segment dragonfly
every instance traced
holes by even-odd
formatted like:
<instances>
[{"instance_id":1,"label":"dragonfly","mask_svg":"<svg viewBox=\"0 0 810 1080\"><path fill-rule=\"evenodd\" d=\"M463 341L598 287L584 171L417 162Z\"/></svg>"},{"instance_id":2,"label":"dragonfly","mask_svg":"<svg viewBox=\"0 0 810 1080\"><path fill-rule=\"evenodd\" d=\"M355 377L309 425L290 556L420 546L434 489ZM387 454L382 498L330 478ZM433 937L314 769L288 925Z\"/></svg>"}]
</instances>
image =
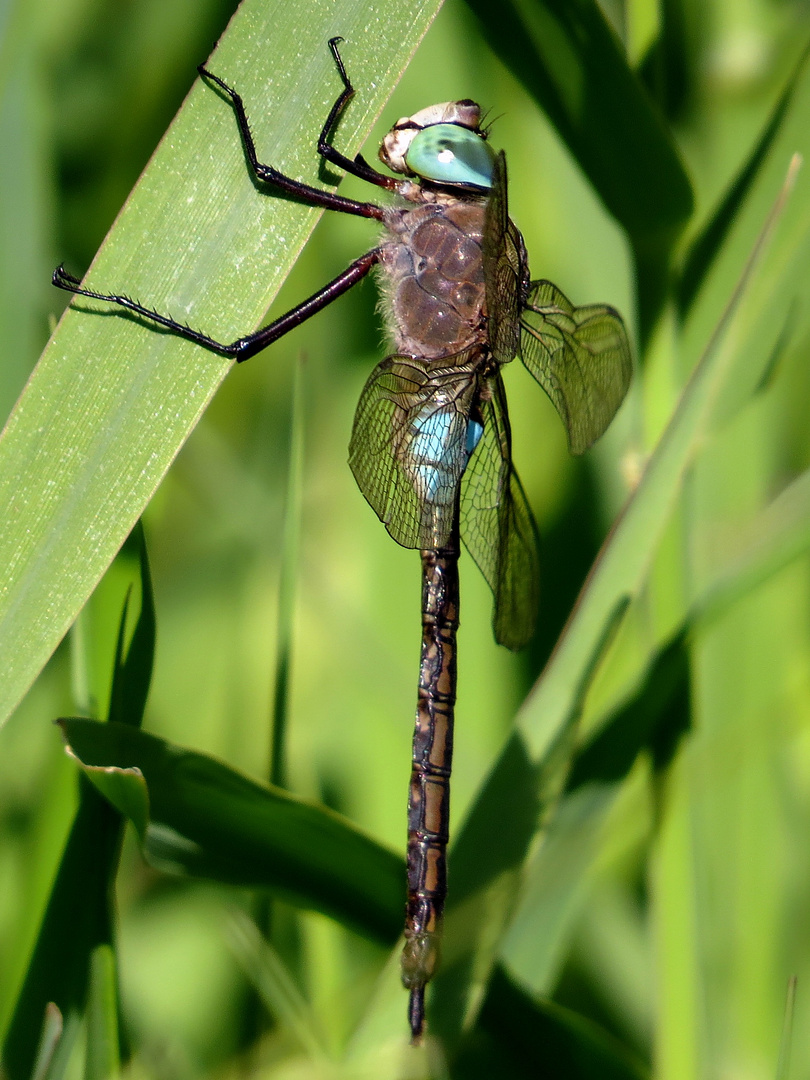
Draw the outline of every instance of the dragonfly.
<instances>
[{"instance_id":1,"label":"dragonfly","mask_svg":"<svg viewBox=\"0 0 810 1080\"><path fill-rule=\"evenodd\" d=\"M386 205L349 199L291 178L259 159L242 96L203 64L198 73L232 107L250 170L258 182L310 205L380 221L381 241L313 295L260 329L227 344L121 294L91 290L59 266L52 284L78 295L117 306L220 355L244 362L328 305L378 268L395 351L374 368L361 394L350 439L349 464L360 489L394 540L420 552L422 567L422 643L408 808L407 887L402 980L409 993L408 1016L413 1043L420 1042L425 1024L425 990L439 963L441 927L447 889L450 787L457 677L456 642L459 620L459 555L462 541L494 593L493 629L496 642L517 651L533 636L538 602L537 528L512 460L510 426L501 368L518 356L551 400L565 425L570 451L580 455L605 431L625 396L632 373L631 351L621 315L607 304L574 306L551 281L531 280L524 240L508 214L506 158L491 148L479 105L468 99L432 105L398 121L384 139L378 155L394 176L373 168L360 154L350 159L333 146L333 133L355 91L344 66L337 37L328 42L343 87L321 130L316 150L325 161L392 194Z\"/></svg>"}]
</instances>

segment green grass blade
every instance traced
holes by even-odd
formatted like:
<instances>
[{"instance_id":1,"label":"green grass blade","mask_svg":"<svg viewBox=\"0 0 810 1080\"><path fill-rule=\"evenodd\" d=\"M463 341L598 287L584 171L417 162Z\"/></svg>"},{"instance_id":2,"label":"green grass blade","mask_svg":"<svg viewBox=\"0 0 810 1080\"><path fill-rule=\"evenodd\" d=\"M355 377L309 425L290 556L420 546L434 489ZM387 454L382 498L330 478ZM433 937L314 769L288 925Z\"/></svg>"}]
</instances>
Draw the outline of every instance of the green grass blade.
<instances>
[{"instance_id":1,"label":"green grass blade","mask_svg":"<svg viewBox=\"0 0 810 1080\"><path fill-rule=\"evenodd\" d=\"M56 1050L63 1033L63 1020L60 1010L52 1003L47 1003L41 1036L31 1080L49 1080L52 1076L51 1067L55 1056Z\"/></svg>"},{"instance_id":2,"label":"green grass blade","mask_svg":"<svg viewBox=\"0 0 810 1080\"><path fill-rule=\"evenodd\" d=\"M742 205L755 182L781 129L810 53L809 46L803 52L775 105L761 134L749 157L740 170L703 229L691 244L681 272L678 291L678 303L682 316L686 315L699 292L714 259L724 242Z\"/></svg>"},{"instance_id":3,"label":"green grass blade","mask_svg":"<svg viewBox=\"0 0 810 1080\"><path fill-rule=\"evenodd\" d=\"M115 952L109 945L99 945L93 951L90 961L90 974L86 1019L85 1080L115 1080L120 1070L119 1050L117 968Z\"/></svg>"},{"instance_id":4,"label":"green grass blade","mask_svg":"<svg viewBox=\"0 0 810 1080\"><path fill-rule=\"evenodd\" d=\"M789 1080L791 1051L792 1047L797 984L797 978L794 974L789 980L785 1005L784 1023L780 1042L779 1055L776 1076L776 1080Z\"/></svg>"},{"instance_id":5,"label":"green grass blade","mask_svg":"<svg viewBox=\"0 0 810 1080\"><path fill-rule=\"evenodd\" d=\"M76 304L67 312L0 438L0 563L6 572L0 604L0 719L8 716L65 633L132 527L230 366L227 361L113 313L91 314L92 304ZM89 284L126 291L223 339L237 338L258 324L319 216L289 199L262 198L248 175L231 110L216 93L198 82L160 145L92 267ZM359 91L337 133L340 148L354 154L435 14L438 0L381 3L372 15L365 0L317 0L308 6L306 20L294 5L264 0L245 0L210 61L212 69L238 86L246 99L261 156L301 179L321 184L314 140L340 84L325 42L332 34L345 36L343 56Z\"/></svg>"},{"instance_id":6,"label":"green grass blade","mask_svg":"<svg viewBox=\"0 0 810 1080\"><path fill-rule=\"evenodd\" d=\"M705 15L683 0L665 0L657 9L657 36L651 42L634 40L632 23L627 26L628 49L633 51L639 76L667 120L674 123L688 115L693 108L695 95L699 85L699 47L704 29ZM644 19L642 8L642 28Z\"/></svg>"},{"instance_id":7,"label":"green grass blade","mask_svg":"<svg viewBox=\"0 0 810 1080\"><path fill-rule=\"evenodd\" d=\"M171 744L125 725L68 718L60 722L72 752L90 779L117 808L131 818L142 836L146 858L161 869L254 887L269 887L295 904L322 911L389 945L401 930L404 870L401 858L333 812L258 783L210 757Z\"/></svg>"},{"instance_id":8,"label":"green grass blade","mask_svg":"<svg viewBox=\"0 0 810 1080\"><path fill-rule=\"evenodd\" d=\"M154 660L156 633L156 617L149 564L143 529L139 522L131 537L138 550L139 570L139 612L130 640L125 642L128 602L122 619L113 677L109 709L107 719L140 727L142 722L150 685Z\"/></svg>"},{"instance_id":9,"label":"green grass blade","mask_svg":"<svg viewBox=\"0 0 810 1080\"><path fill-rule=\"evenodd\" d=\"M269 782L275 786L286 787L286 743L295 605L295 585L298 572L303 484L304 417L305 362L300 358L296 367L293 394L293 406L290 432L289 455L281 562L277 627L276 673L274 686Z\"/></svg>"},{"instance_id":10,"label":"green grass blade","mask_svg":"<svg viewBox=\"0 0 810 1080\"><path fill-rule=\"evenodd\" d=\"M238 962L262 999L270 1014L288 1028L313 1061L324 1063L329 1057L326 1047L326 1040L312 1011L278 953L263 937L256 925L242 912L234 912L228 931L229 942Z\"/></svg>"},{"instance_id":11,"label":"green grass blade","mask_svg":"<svg viewBox=\"0 0 810 1080\"><path fill-rule=\"evenodd\" d=\"M565 795L551 822L543 842L524 868L520 899L498 953L501 961L523 986L538 994L548 993L559 970L604 834L605 824L623 783L641 750L648 748L658 769L666 765L689 724L689 659L685 635L679 634L657 654L637 690L578 751L567 779Z\"/></svg>"},{"instance_id":12,"label":"green grass blade","mask_svg":"<svg viewBox=\"0 0 810 1080\"><path fill-rule=\"evenodd\" d=\"M573 616L551 662L521 712L518 723L532 758L542 756L558 737L560 724L569 715L580 684L582 665L588 660L619 595L637 595L644 583L649 564L684 475L712 419L715 405L734 358L734 348L724 349L724 341L766 245L771 236L795 182L799 162L793 163L722 317L683 394L677 410L651 458L639 484L608 539L580 597Z\"/></svg>"},{"instance_id":13,"label":"green grass blade","mask_svg":"<svg viewBox=\"0 0 810 1080\"><path fill-rule=\"evenodd\" d=\"M621 781L628 774L639 752L646 747L652 752L657 767L662 767L669 759L678 740L688 727L689 719L690 669L688 643L685 633L679 632L655 655L637 691L593 733L585 745L580 747L573 763L566 787L568 793L585 784Z\"/></svg>"},{"instance_id":14,"label":"green grass blade","mask_svg":"<svg viewBox=\"0 0 810 1080\"><path fill-rule=\"evenodd\" d=\"M712 619L726 611L729 606L769 579L781 569L810 550L810 471L805 471L790 484L747 525L739 529L707 586L694 605L693 618Z\"/></svg>"}]
</instances>

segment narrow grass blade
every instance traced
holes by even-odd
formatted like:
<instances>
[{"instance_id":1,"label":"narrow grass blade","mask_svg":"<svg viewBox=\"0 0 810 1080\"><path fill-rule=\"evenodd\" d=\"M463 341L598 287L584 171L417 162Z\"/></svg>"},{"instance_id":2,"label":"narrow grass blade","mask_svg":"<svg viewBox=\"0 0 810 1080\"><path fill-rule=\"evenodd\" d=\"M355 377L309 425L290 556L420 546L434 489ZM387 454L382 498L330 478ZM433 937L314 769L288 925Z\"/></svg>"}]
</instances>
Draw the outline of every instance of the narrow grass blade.
<instances>
[{"instance_id":1,"label":"narrow grass blade","mask_svg":"<svg viewBox=\"0 0 810 1080\"><path fill-rule=\"evenodd\" d=\"M323 1062L328 1060L325 1037L313 1013L277 952L262 936L255 924L242 912L233 912L226 934L235 957L260 996L271 1015L291 1031L305 1051L314 1061Z\"/></svg>"},{"instance_id":2,"label":"narrow grass blade","mask_svg":"<svg viewBox=\"0 0 810 1080\"><path fill-rule=\"evenodd\" d=\"M125 640L128 629L126 611L121 623L107 719L140 727L142 723L151 681L156 641L156 617L148 557L142 525L138 522L131 538L138 550L139 570L139 605L137 618L129 640Z\"/></svg>"},{"instance_id":3,"label":"narrow grass blade","mask_svg":"<svg viewBox=\"0 0 810 1080\"><path fill-rule=\"evenodd\" d=\"M810 469L790 484L749 523L739 529L709 585L693 605L692 619L712 619L790 563L810 550Z\"/></svg>"},{"instance_id":4,"label":"narrow grass blade","mask_svg":"<svg viewBox=\"0 0 810 1080\"><path fill-rule=\"evenodd\" d=\"M792 1047L797 985L797 978L794 974L789 980L787 991L783 1029L780 1042L779 1055L776 1076L776 1080L789 1080L791 1051Z\"/></svg>"},{"instance_id":5,"label":"narrow grass blade","mask_svg":"<svg viewBox=\"0 0 810 1080\"><path fill-rule=\"evenodd\" d=\"M807 61L810 50L809 45L803 52L775 105L761 134L748 159L743 165L703 229L693 241L686 256L680 275L677 300L683 318L687 315L717 254L721 248L742 205L757 178L780 131Z\"/></svg>"},{"instance_id":6,"label":"narrow grass blade","mask_svg":"<svg viewBox=\"0 0 810 1080\"><path fill-rule=\"evenodd\" d=\"M114 1080L118 1077L120 1068L119 1050L117 966L115 952L109 945L99 945L93 951L90 961L90 974L86 1020L85 1080Z\"/></svg>"},{"instance_id":7,"label":"narrow grass blade","mask_svg":"<svg viewBox=\"0 0 810 1080\"><path fill-rule=\"evenodd\" d=\"M41 1036L31 1080L51 1080L51 1067L59 1041L63 1033L63 1020L60 1010L52 1003L47 1003Z\"/></svg>"},{"instance_id":8,"label":"narrow grass blade","mask_svg":"<svg viewBox=\"0 0 810 1080\"><path fill-rule=\"evenodd\" d=\"M295 585L298 568L303 480L304 418L304 389L305 361L301 357L297 364L294 383L286 499L281 559L277 630L276 676L274 689L270 762L268 779L272 785L286 787L286 736L289 690L292 656Z\"/></svg>"}]
</instances>

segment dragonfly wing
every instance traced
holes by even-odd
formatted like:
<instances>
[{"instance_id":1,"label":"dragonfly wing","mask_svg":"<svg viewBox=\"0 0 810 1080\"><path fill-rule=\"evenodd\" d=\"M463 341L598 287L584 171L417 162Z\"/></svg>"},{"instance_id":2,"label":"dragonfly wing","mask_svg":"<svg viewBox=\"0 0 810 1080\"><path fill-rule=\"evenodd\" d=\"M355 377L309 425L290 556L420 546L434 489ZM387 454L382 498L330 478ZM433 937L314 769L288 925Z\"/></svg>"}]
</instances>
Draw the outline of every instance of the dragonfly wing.
<instances>
[{"instance_id":1,"label":"dragonfly wing","mask_svg":"<svg viewBox=\"0 0 810 1080\"><path fill-rule=\"evenodd\" d=\"M349 464L363 494L395 540L405 547L425 549L446 547L451 537L461 477L469 459L468 432L476 382L473 357L464 355L431 361L392 355L377 366L365 386L356 411L349 452Z\"/></svg>"},{"instance_id":2,"label":"dragonfly wing","mask_svg":"<svg viewBox=\"0 0 810 1080\"><path fill-rule=\"evenodd\" d=\"M513 650L523 648L534 632L538 602L538 566L536 526L522 486L511 462L511 435L501 374L496 373L487 380L478 402L484 430L471 458L461 489L461 535L466 547L493 591L494 599L493 630L497 642Z\"/></svg>"},{"instance_id":3,"label":"dragonfly wing","mask_svg":"<svg viewBox=\"0 0 810 1080\"><path fill-rule=\"evenodd\" d=\"M605 431L625 396L633 372L629 343L622 319L612 307L605 305L574 306L556 286L547 281L535 281L530 285L526 303L520 317L520 355L525 365L549 396L565 424L571 453L583 453Z\"/></svg>"},{"instance_id":4,"label":"dragonfly wing","mask_svg":"<svg viewBox=\"0 0 810 1080\"><path fill-rule=\"evenodd\" d=\"M489 341L492 354L499 363L509 363L517 354L520 337L519 315L522 278L526 275L527 256L521 235L509 218L508 211L507 176L505 154L501 151L496 158L491 191L487 203L482 244Z\"/></svg>"}]
</instances>

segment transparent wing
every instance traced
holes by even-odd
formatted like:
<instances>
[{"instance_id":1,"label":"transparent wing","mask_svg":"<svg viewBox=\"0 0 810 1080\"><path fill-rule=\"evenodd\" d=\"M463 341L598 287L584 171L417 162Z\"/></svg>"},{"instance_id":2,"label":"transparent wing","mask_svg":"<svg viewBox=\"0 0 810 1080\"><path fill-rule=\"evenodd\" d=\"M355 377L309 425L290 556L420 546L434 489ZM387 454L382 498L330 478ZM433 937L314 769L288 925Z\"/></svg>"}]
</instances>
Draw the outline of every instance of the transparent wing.
<instances>
[{"instance_id":1,"label":"transparent wing","mask_svg":"<svg viewBox=\"0 0 810 1080\"><path fill-rule=\"evenodd\" d=\"M520 285L527 261L522 237L508 217L507 177L505 154L501 151L496 158L492 187L487 203L482 244L489 341L492 353L499 363L509 363L517 353L520 339L519 312Z\"/></svg>"},{"instance_id":2,"label":"transparent wing","mask_svg":"<svg viewBox=\"0 0 810 1080\"><path fill-rule=\"evenodd\" d=\"M547 281L531 282L526 304L520 316L520 355L525 365L549 396L565 424L571 453L583 453L606 429L624 398L631 378L632 364L629 344L622 319L614 309L606 305L575 307L555 285Z\"/></svg>"},{"instance_id":3,"label":"transparent wing","mask_svg":"<svg viewBox=\"0 0 810 1080\"><path fill-rule=\"evenodd\" d=\"M356 411L349 451L349 464L363 494L395 540L407 548L439 548L447 544L451 534L461 478L468 460L468 429L476 382L473 352L434 362L392 355L377 366L365 386Z\"/></svg>"},{"instance_id":4,"label":"transparent wing","mask_svg":"<svg viewBox=\"0 0 810 1080\"><path fill-rule=\"evenodd\" d=\"M524 491L511 462L511 436L503 384L500 374L496 373L487 380L478 402L484 431L469 463L461 489L461 535L466 547L494 593L493 632L498 643L514 650L522 649L534 632L538 602L538 567L536 527Z\"/></svg>"}]
</instances>

